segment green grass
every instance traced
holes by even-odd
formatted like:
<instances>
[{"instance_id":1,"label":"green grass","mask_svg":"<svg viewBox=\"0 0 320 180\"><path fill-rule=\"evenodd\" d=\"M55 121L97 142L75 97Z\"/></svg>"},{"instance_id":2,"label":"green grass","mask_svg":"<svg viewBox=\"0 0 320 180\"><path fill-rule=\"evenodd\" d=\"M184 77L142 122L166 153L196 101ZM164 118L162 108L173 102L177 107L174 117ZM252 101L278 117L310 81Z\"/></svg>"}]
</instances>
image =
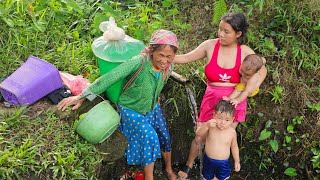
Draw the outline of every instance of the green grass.
<instances>
[{"instance_id":1,"label":"green grass","mask_svg":"<svg viewBox=\"0 0 320 180\"><path fill-rule=\"evenodd\" d=\"M102 160L100 154L93 145L89 144L75 133L72 123L61 120L54 114L53 110L40 111L34 112L24 106L10 113L0 113L0 137L1 141L0 148L0 175L1 179L6 179L27 177L33 174L40 177L47 174L54 178L76 178L78 179L91 177L95 177L95 173Z\"/></svg>"}]
</instances>

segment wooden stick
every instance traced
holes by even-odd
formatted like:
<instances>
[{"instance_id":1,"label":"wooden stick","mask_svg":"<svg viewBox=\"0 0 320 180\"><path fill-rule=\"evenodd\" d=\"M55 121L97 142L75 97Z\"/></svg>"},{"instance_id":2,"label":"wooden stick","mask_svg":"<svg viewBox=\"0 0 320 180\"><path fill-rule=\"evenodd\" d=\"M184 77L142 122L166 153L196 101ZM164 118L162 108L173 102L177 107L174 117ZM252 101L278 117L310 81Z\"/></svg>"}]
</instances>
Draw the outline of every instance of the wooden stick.
<instances>
[{"instance_id":1,"label":"wooden stick","mask_svg":"<svg viewBox=\"0 0 320 180\"><path fill-rule=\"evenodd\" d=\"M172 72L170 77L175 81L183 85L185 85L190 82L190 80L185 78L181 75L173 71Z\"/></svg>"}]
</instances>

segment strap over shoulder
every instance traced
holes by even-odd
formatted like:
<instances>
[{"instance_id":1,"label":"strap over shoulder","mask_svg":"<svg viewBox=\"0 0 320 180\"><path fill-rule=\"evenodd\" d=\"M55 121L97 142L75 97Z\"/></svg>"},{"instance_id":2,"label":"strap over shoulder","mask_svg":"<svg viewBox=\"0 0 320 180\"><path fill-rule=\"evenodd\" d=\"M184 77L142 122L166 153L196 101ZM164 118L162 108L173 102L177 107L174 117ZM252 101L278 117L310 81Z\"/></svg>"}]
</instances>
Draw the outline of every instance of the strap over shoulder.
<instances>
[{"instance_id":1,"label":"strap over shoulder","mask_svg":"<svg viewBox=\"0 0 320 180\"><path fill-rule=\"evenodd\" d=\"M139 75L143 68L145 63L145 58L143 54L141 54L142 63L140 67L130 79L124 86L122 89L121 93L123 93L132 83L137 77Z\"/></svg>"}]
</instances>

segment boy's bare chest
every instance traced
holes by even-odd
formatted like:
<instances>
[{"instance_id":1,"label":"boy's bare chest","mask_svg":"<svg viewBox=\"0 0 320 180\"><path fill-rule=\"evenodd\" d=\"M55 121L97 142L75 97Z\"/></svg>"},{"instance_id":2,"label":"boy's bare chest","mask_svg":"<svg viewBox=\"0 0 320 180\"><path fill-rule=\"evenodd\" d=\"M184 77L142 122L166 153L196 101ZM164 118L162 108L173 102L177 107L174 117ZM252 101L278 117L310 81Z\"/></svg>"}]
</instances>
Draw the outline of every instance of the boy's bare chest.
<instances>
[{"instance_id":1,"label":"boy's bare chest","mask_svg":"<svg viewBox=\"0 0 320 180\"><path fill-rule=\"evenodd\" d=\"M227 131L220 132L212 131L214 132L209 132L209 137L208 135L209 140L215 143L223 144L226 145L230 145L231 143L232 137L231 133L230 133Z\"/></svg>"}]
</instances>

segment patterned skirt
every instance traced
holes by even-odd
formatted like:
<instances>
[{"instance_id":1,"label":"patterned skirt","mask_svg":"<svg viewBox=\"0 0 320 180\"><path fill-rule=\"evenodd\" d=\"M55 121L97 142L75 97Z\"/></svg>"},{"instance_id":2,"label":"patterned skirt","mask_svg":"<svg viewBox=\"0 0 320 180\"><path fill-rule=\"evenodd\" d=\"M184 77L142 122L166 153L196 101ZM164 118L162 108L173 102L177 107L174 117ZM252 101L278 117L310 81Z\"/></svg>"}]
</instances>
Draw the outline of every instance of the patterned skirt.
<instances>
[{"instance_id":1,"label":"patterned skirt","mask_svg":"<svg viewBox=\"0 0 320 180\"><path fill-rule=\"evenodd\" d=\"M125 154L127 161L128 165L140 165L145 166L155 162L157 158L161 158L161 151L166 152L171 152L171 146L170 137L166 123L161 110L159 104L156 104L155 108L150 112L144 115L132 110L126 108L120 105L119 106L120 114L121 116L120 131L125 134L128 141L128 146Z\"/></svg>"}]
</instances>

